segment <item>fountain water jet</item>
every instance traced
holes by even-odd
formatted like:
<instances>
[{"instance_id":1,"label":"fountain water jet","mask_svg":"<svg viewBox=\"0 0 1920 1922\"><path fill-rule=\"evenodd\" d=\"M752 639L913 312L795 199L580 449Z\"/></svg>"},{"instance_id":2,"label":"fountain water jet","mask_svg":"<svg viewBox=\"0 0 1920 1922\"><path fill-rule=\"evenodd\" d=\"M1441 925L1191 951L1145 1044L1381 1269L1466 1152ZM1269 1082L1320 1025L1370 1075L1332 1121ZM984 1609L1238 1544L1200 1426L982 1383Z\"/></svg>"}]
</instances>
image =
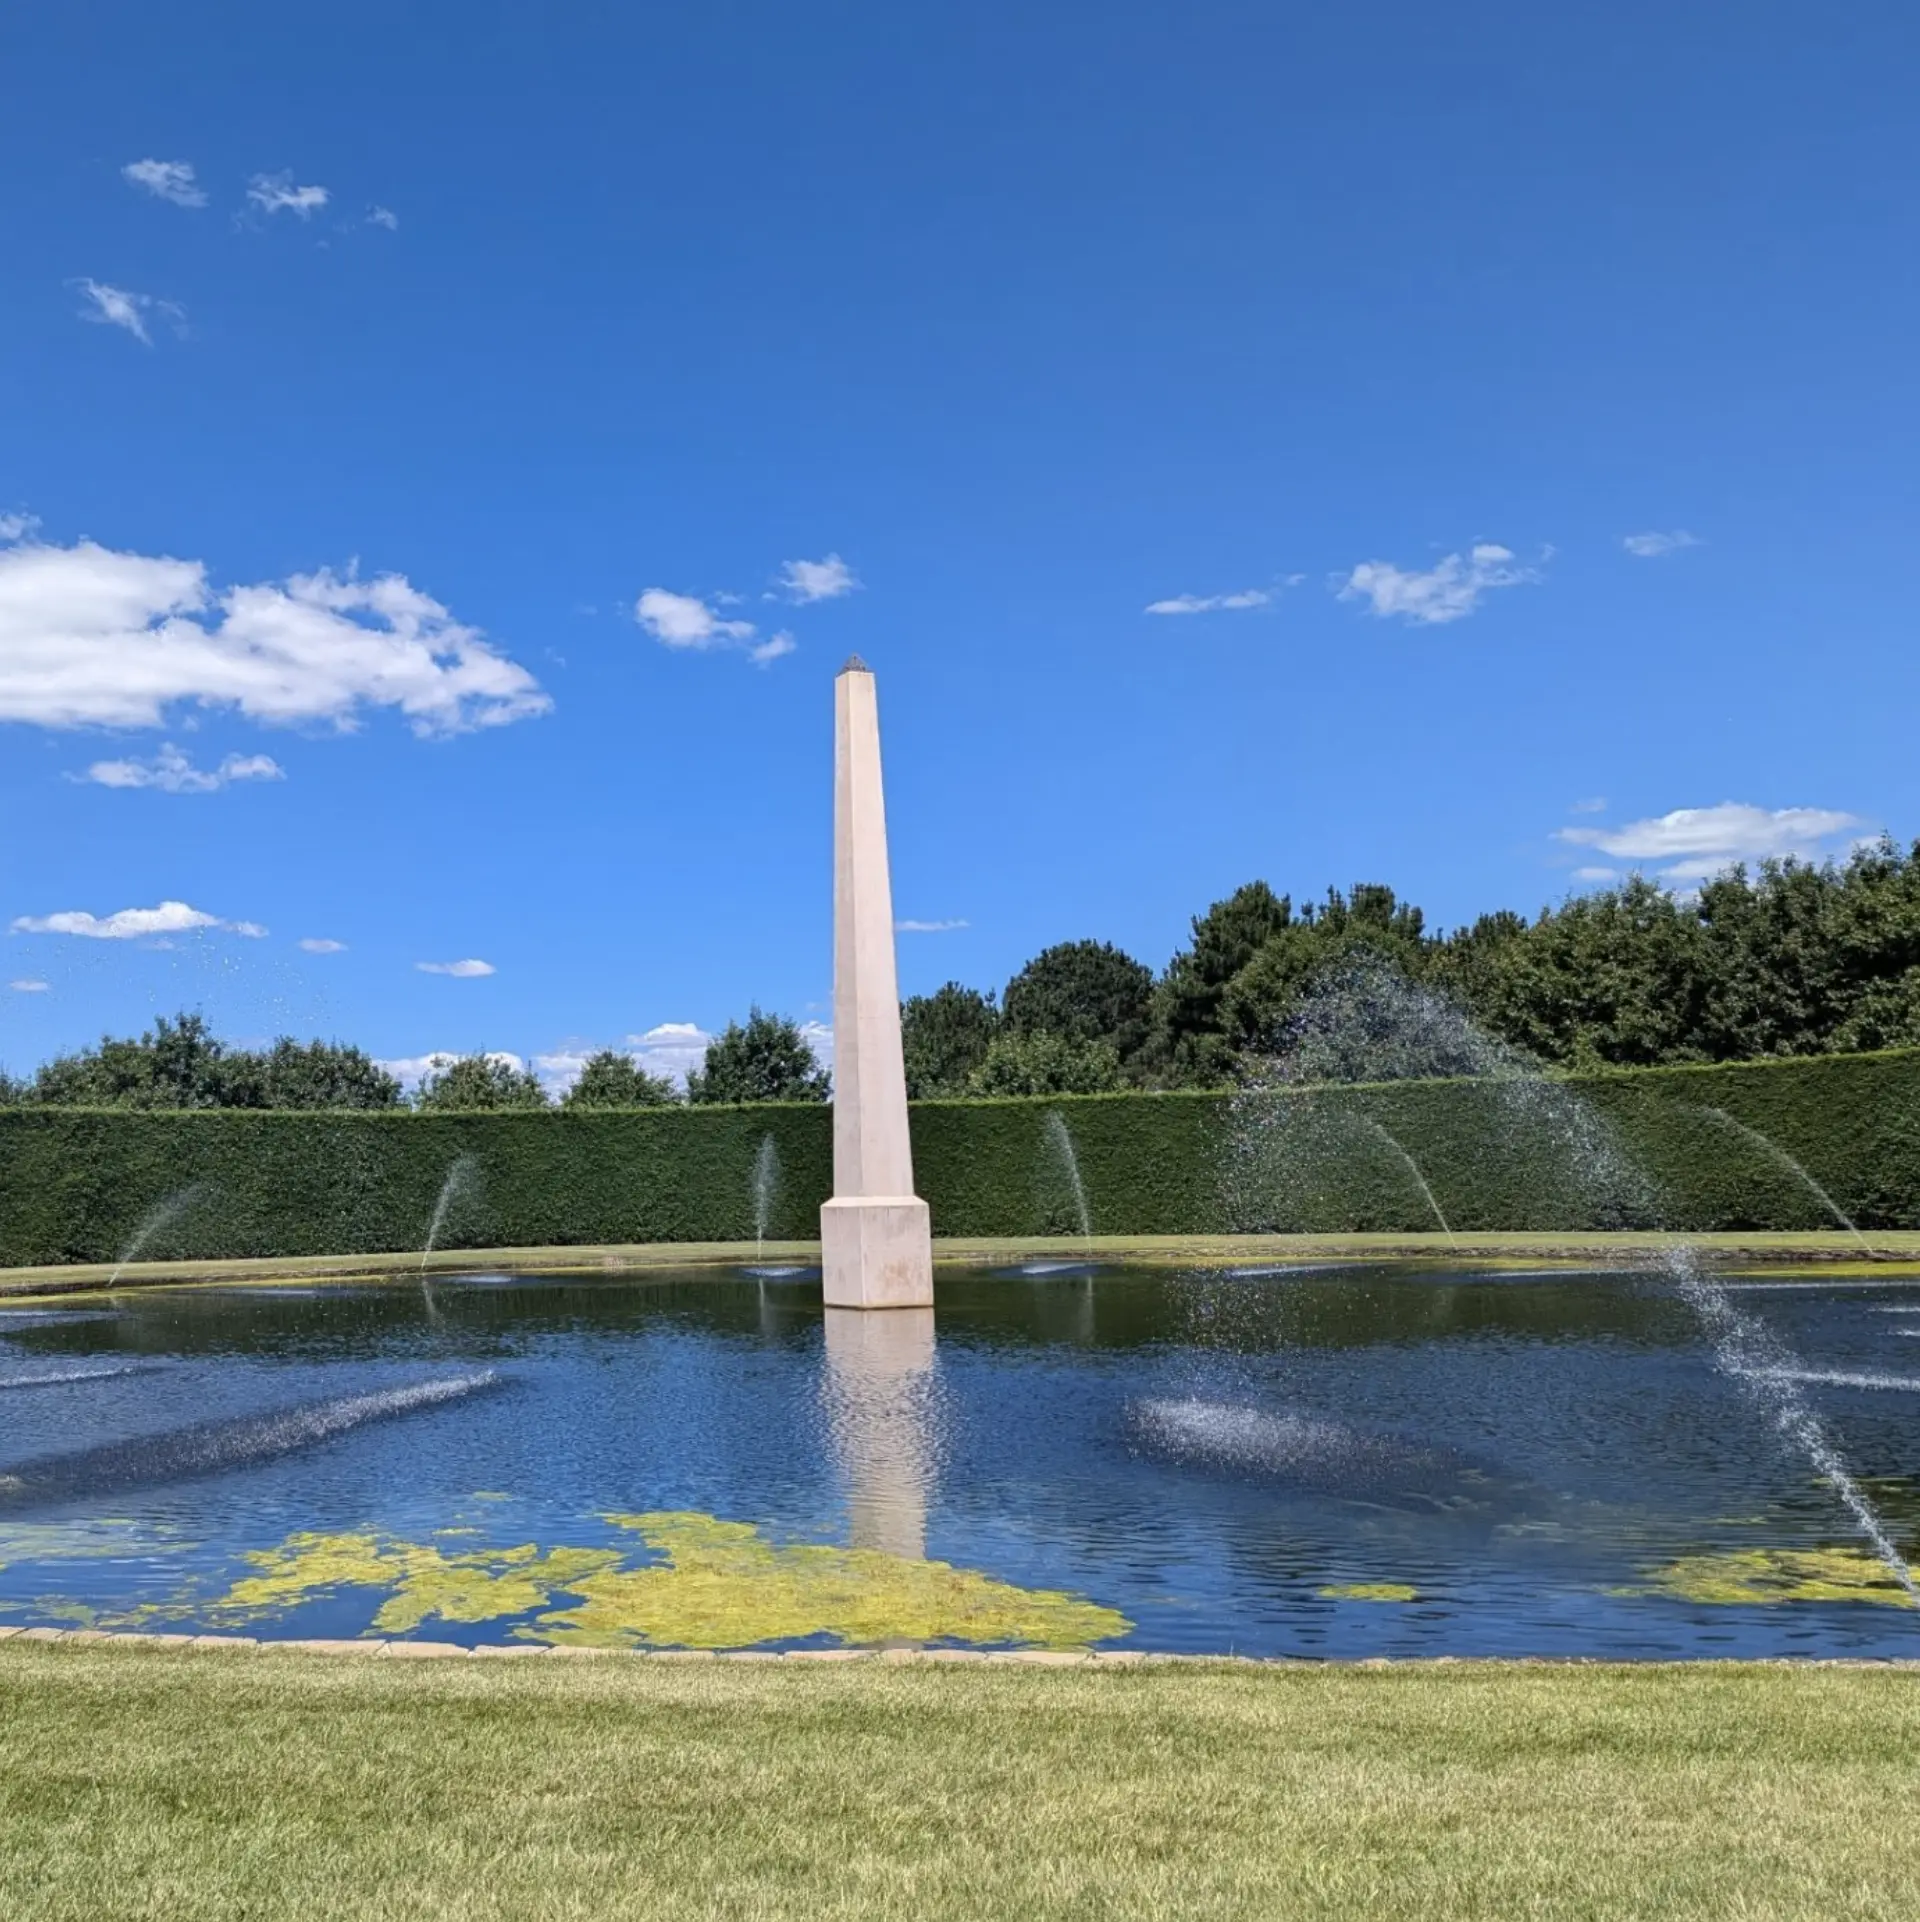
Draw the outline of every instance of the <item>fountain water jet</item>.
<instances>
[{"instance_id":1,"label":"fountain water jet","mask_svg":"<svg viewBox=\"0 0 1920 1922\"><path fill-rule=\"evenodd\" d=\"M756 1246L756 1264L764 1261L764 1247L773 1204L779 1188L781 1172L779 1153L773 1135L769 1132L763 1136L756 1154L751 1178Z\"/></svg>"},{"instance_id":2,"label":"fountain water jet","mask_svg":"<svg viewBox=\"0 0 1920 1922\"><path fill-rule=\"evenodd\" d=\"M1050 1109L1044 1119L1042 1133L1048 1149L1058 1165L1072 1199L1078 1231L1088 1258L1092 1258L1093 1228L1090 1207L1071 1132L1063 1114L1057 1109Z\"/></svg>"},{"instance_id":3,"label":"fountain water jet","mask_svg":"<svg viewBox=\"0 0 1920 1922\"><path fill-rule=\"evenodd\" d=\"M117 1284L123 1271L157 1235L210 1190L210 1183L195 1182L166 1196L144 1215L117 1260L107 1285L109 1293Z\"/></svg>"},{"instance_id":4,"label":"fountain water jet","mask_svg":"<svg viewBox=\"0 0 1920 1922\"><path fill-rule=\"evenodd\" d=\"M1519 1050L1485 1035L1443 995L1410 985L1384 964L1363 958L1325 979L1307 998L1269 1072L1249 1087L1236 1112L1242 1161L1249 1174L1269 1178L1260 1158L1268 1134L1285 1126L1295 1105L1283 1092L1303 1085L1464 1075L1489 1081L1516 1125L1533 1127L1560 1153L1573 1191L1583 1193L1594 1213L1654 1219L1654 1191L1643 1170L1625 1153L1604 1117ZM1859 1530L1906 1594L1920 1607L1920 1586L1802 1390L1807 1371L1784 1342L1761 1322L1744 1314L1686 1244L1674 1242L1659 1263L1706 1333L1716 1364L1767 1417L1781 1439L1799 1451L1834 1490ZM1783 1161L1791 1161L1774 1145L1724 1114L1721 1118ZM1791 1168L1842 1221L1838 1207L1795 1162Z\"/></svg>"},{"instance_id":5,"label":"fountain water jet","mask_svg":"<svg viewBox=\"0 0 1920 1922\"><path fill-rule=\"evenodd\" d=\"M1773 1332L1736 1308L1727 1292L1699 1264L1691 1249L1678 1245L1669 1251L1665 1267L1711 1339L1718 1364L1766 1414L1781 1437L1801 1450L1836 1493L1875 1552L1916 1608L1920 1608L1920 1584L1803 1394L1799 1382L1812 1377Z\"/></svg>"},{"instance_id":6,"label":"fountain water jet","mask_svg":"<svg viewBox=\"0 0 1920 1922\"><path fill-rule=\"evenodd\" d=\"M1801 1163L1772 1139L1718 1107L1700 1106L1698 1111L1729 1128L1741 1138L1762 1151L1774 1164L1793 1176L1854 1239L1869 1259L1879 1259L1854 1221Z\"/></svg>"},{"instance_id":7,"label":"fountain water jet","mask_svg":"<svg viewBox=\"0 0 1920 1922\"><path fill-rule=\"evenodd\" d=\"M1417 1186L1433 1216L1451 1246L1457 1246L1457 1240L1425 1176L1413 1156L1393 1134L1372 1117L1361 1117L1364 1122L1401 1160Z\"/></svg>"},{"instance_id":8,"label":"fountain water jet","mask_svg":"<svg viewBox=\"0 0 1920 1922\"><path fill-rule=\"evenodd\" d=\"M419 1268L423 1300L430 1320L437 1323L439 1318L427 1274L427 1264L456 1201L471 1190L478 1180L478 1164L472 1155L462 1153L451 1165L441 1187L431 1218L421 1257Z\"/></svg>"}]
</instances>

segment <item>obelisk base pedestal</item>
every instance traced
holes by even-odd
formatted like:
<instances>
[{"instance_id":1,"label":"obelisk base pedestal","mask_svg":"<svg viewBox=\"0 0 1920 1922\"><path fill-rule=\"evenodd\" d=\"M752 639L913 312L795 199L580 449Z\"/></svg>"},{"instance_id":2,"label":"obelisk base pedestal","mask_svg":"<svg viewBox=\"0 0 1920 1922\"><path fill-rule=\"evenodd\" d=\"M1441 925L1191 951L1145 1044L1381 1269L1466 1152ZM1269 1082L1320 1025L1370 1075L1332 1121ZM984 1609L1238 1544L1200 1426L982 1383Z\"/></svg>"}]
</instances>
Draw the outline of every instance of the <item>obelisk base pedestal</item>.
<instances>
[{"instance_id":1,"label":"obelisk base pedestal","mask_svg":"<svg viewBox=\"0 0 1920 1922\"><path fill-rule=\"evenodd\" d=\"M824 1303L829 1307L862 1308L928 1308L933 1302L930 1218L927 1204L914 1196L834 1198L821 1206L821 1230Z\"/></svg>"}]
</instances>

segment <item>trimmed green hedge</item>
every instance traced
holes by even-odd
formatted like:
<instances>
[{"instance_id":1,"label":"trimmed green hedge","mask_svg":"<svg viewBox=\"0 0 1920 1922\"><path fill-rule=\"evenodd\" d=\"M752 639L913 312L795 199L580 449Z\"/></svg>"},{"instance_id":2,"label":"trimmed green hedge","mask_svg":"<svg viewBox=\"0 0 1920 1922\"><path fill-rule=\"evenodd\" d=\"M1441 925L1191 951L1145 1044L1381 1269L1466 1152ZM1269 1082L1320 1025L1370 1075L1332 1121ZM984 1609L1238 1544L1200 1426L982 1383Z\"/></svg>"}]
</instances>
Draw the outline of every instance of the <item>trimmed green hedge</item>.
<instances>
[{"instance_id":1,"label":"trimmed green hedge","mask_svg":"<svg viewBox=\"0 0 1920 1922\"><path fill-rule=\"evenodd\" d=\"M1832 1224L1816 1199L1759 1145L1711 1109L1759 1131L1801 1162L1863 1227L1920 1227L1920 1050L1615 1074L1557 1082L1439 1081L1308 1090L1271 1097L1181 1094L918 1104L912 1112L918 1177L939 1234L973 1236L1073 1232L1078 1211L1061 1144L1063 1121L1097 1232L1138 1235L1232 1230L1401 1231L1434 1225L1420 1175L1455 1230L1803 1228ZM420 1247L450 1169L466 1158L473 1176L451 1195L442 1245L475 1247L750 1239L754 1232L753 1166L770 1137L780 1166L767 1226L771 1239L812 1238L831 1177L830 1114L824 1106L779 1106L592 1113L419 1114L87 1111L25 1108L0 1111L0 1265L113 1260L166 1198L190 1191L140 1252L197 1258L363 1252Z\"/></svg>"}]
</instances>

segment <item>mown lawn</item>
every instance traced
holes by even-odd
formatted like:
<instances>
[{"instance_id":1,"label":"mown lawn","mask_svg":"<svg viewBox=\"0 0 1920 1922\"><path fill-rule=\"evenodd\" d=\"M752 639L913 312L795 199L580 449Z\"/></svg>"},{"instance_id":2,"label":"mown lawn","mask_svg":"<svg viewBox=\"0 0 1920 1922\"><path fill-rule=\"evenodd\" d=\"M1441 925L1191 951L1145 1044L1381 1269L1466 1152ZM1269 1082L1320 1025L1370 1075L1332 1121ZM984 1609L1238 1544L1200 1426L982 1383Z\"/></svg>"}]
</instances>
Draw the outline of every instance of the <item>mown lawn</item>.
<instances>
[{"instance_id":1,"label":"mown lawn","mask_svg":"<svg viewBox=\"0 0 1920 1922\"><path fill-rule=\"evenodd\" d=\"M1750 1666L1040 1669L885 1665L673 1665L634 1659L412 1662L290 1653L0 1644L0 1915L9 1918L519 1918L636 1916L989 1918L1070 1917L1912 1917L1920 1887L1911 1816L1920 1780L1920 1673Z\"/></svg>"}]
</instances>

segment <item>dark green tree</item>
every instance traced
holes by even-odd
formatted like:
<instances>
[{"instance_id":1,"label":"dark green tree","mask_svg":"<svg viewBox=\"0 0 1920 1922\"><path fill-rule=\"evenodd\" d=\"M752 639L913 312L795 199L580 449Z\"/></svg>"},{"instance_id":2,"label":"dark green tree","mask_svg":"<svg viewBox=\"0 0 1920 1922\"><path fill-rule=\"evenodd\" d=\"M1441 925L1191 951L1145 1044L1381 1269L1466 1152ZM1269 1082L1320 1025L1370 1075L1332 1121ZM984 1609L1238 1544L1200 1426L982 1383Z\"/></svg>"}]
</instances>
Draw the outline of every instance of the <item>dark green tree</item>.
<instances>
[{"instance_id":1,"label":"dark green tree","mask_svg":"<svg viewBox=\"0 0 1920 1922\"><path fill-rule=\"evenodd\" d=\"M1204 1085L1230 1079L1232 1049L1222 1026L1222 1004L1227 986L1269 939L1294 921L1290 898L1276 895L1266 882L1249 882L1192 920L1192 944L1174 957L1156 990L1151 1035L1142 1053L1142 1065L1154 1081L1174 1085Z\"/></svg>"},{"instance_id":2,"label":"dark green tree","mask_svg":"<svg viewBox=\"0 0 1920 1922\"><path fill-rule=\"evenodd\" d=\"M189 1109L225 1106L229 1073L224 1049L199 1014L188 1012L171 1019L161 1016L139 1040L103 1037L98 1047L44 1062L35 1076L34 1100L50 1105Z\"/></svg>"},{"instance_id":3,"label":"dark green tree","mask_svg":"<svg viewBox=\"0 0 1920 1922\"><path fill-rule=\"evenodd\" d=\"M302 1043L283 1036L264 1051L228 1053L223 1060L222 1105L301 1110L388 1109L402 1105L403 1091L398 1080L357 1047L318 1041Z\"/></svg>"},{"instance_id":4,"label":"dark green tree","mask_svg":"<svg viewBox=\"0 0 1920 1922\"><path fill-rule=\"evenodd\" d=\"M913 1099L964 1095L970 1075L980 1066L1002 1022L992 996L950 981L931 995L910 997L902 1006L902 1034L908 1094Z\"/></svg>"},{"instance_id":5,"label":"dark green tree","mask_svg":"<svg viewBox=\"0 0 1920 1922\"><path fill-rule=\"evenodd\" d=\"M1008 983L1002 1001L1005 1024L1020 1034L1051 1033L1080 1044L1105 1041L1122 1061L1139 1052L1147 1036L1154 988L1152 971L1110 943L1085 940L1053 945L1031 960Z\"/></svg>"},{"instance_id":6,"label":"dark green tree","mask_svg":"<svg viewBox=\"0 0 1920 1922\"><path fill-rule=\"evenodd\" d=\"M548 1097L537 1076L508 1060L476 1053L459 1058L426 1077L417 1093L415 1106L427 1111L486 1111L543 1109L549 1106Z\"/></svg>"},{"instance_id":7,"label":"dark green tree","mask_svg":"<svg viewBox=\"0 0 1920 1922\"><path fill-rule=\"evenodd\" d=\"M1008 1029L995 1036L982 1062L969 1078L968 1093L979 1097L1106 1093L1120 1090L1126 1085L1118 1056L1105 1040L1078 1041L1045 1030L1019 1032Z\"/></svg>"},{"instance_id":8,"label":"dark green tree","mask_svg":"<svg viewBox=\"0 0 1920 1922\"><path fill-rule=\"evenodd\" d=\"M678 1100L678 1091L671 1081L643 1070L629 1055L610 1049L596 1052L587 1059L577 1080L564 1098L563 1106L569 1109L624 1109L670 1105Z\"/></svg>"},{"instance_id":9,"label":"dark green tree","mask_svg":"<svg viewBox=\"0 0 1920 1922\"><path fill-rule=\"evenodd\" d=\"M754 1006L745 1025L733 1022L707 1046L702 1067L688 1075L687 1098L691 1103L824 1102L831 1096L831 1076L820 1067L797 1024L784 1017L767 1013Z\"/></svg>"}]
</instances>

